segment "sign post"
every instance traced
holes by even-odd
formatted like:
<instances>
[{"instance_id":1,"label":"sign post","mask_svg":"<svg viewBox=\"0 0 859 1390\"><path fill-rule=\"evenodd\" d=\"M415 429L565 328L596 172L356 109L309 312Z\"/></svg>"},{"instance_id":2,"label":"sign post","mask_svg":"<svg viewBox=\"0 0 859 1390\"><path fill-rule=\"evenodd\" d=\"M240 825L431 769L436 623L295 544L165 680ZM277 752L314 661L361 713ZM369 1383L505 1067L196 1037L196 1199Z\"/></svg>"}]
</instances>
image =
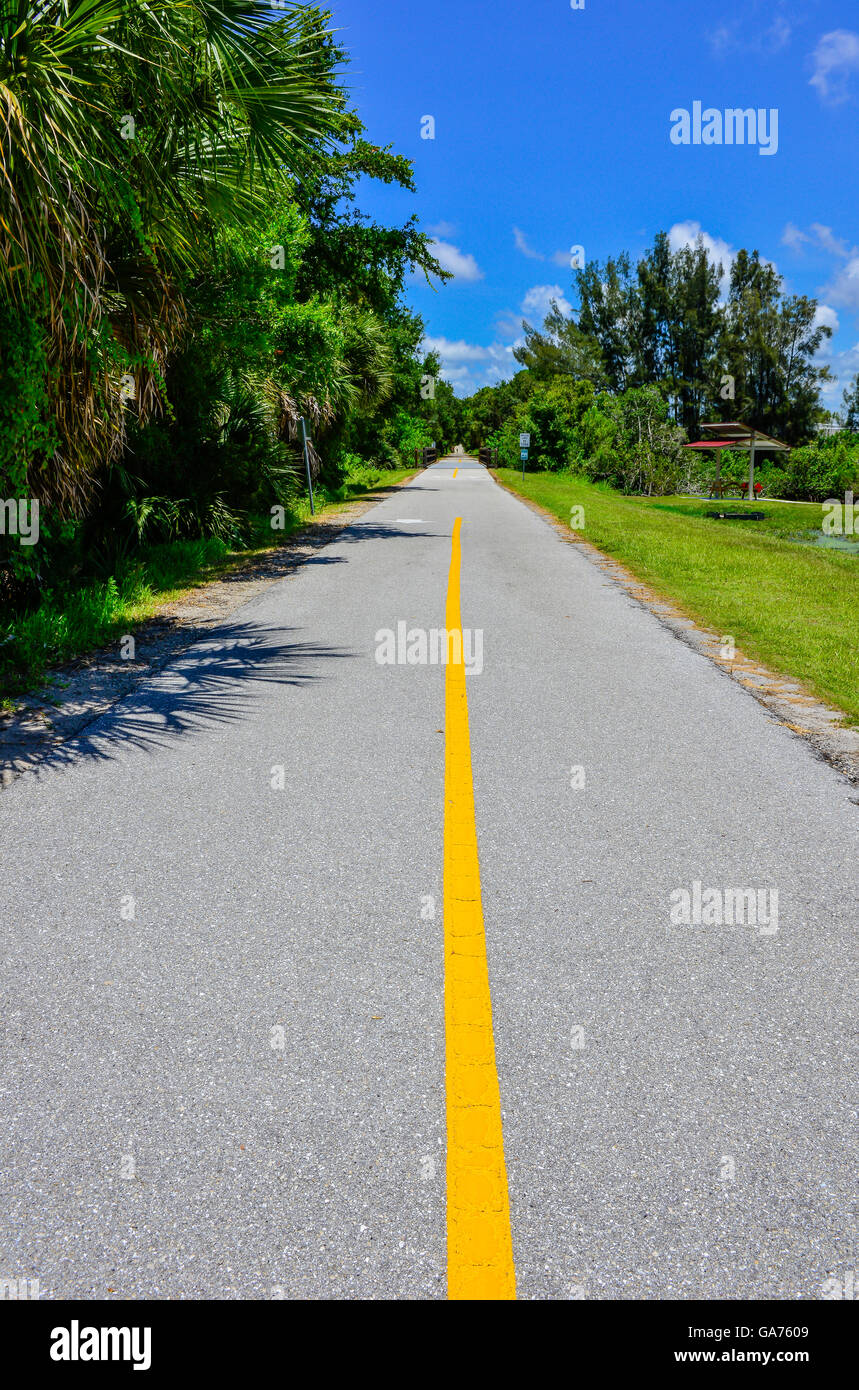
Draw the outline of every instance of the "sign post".
<instances>
[{"instance_id":1,"label":"sign post","mask_svg":"<svg viewBox=\"0 0 859 1390\"><path fill-rule=\"evenodd\" d=\"M748 497L749 501L754 501L754 487L755 465L756 443L756 435L753 429L750 436L749 478Z\"/></svg>"},{"instance_id":2,"label":"sign post","mask_svg":"<svg viewBox=\"0 0 859 1390\"><path fill-rule=\"evenodd\" d=\"M530 433L522 433L519 438L520 446L520 456L522 463L522 481L524 482L525 465L528 458L528 452L530 445Z\"/></svg>"},{"instance_id":3,"label":"sign post","mask_svg":"<svg viewBox=\"0 0 859 1390\"><path fill-rule=\"evenodd\" d=\"M530 445L530 433L522 433L519 438L520 446L520 456L522 464L522 481L524 482L525 465L528 458L528 452Z\"/></svg>"},{"instance_id":4,"label":"sign post","mask_svg":"<svg viewBox=\"0 0 859 1390\"><path fill-rule=\"evenodd\" d=\"M301 420L303 442L303 446L306 471L310 499L311 515L315 514L314 500L309 461L308 444L305 421L302 415Z\"/></svg>"}]
</instances>

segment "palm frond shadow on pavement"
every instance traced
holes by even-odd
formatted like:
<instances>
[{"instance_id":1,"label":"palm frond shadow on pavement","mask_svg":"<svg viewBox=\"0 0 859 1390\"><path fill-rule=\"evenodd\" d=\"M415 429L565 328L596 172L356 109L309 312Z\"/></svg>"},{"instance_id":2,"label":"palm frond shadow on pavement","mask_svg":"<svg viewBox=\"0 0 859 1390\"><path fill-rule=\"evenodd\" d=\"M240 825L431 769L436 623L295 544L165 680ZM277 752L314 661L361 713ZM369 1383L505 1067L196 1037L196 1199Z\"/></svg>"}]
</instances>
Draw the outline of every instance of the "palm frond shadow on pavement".
<instances>
[{"instance_id":1,"label":"palm frond shadow on pavement","mask_svg":"<svg viewBox=\"0 0 859 1390\"><path fill-rule=\"evenodd\" d=\"M309 641L288 640L289 629L266 627L249 622L226 625L210 636L203 637L171 661L159 672L145 677L140 685L71 740L54 748L34 773L39 776L86 759L109 760L120 746L127 745L151 752L201 731L208 725L236 723L246 717L263 686L303 686L323 678L317 663L354 657L355 653Z\"/></svg>"}]
</instances>

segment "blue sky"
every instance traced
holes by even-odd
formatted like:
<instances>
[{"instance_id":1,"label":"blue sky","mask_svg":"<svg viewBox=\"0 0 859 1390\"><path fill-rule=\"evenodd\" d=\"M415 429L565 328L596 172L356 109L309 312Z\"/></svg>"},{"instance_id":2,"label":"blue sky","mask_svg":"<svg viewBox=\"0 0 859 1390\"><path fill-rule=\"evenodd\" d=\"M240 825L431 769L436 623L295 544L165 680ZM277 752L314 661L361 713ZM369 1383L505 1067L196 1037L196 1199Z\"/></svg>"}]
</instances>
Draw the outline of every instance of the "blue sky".
<instances>
[{"instance_id":1,"label":"blue sky","mask_svg":"<svg viewBox=\"0 0 859 1390\"><path fill-rule=\"evenodd\" d=\"M821 314L837 331L821 352L841 381L824 396L831 408L859 366L859 6L855 0L722 0L712 7L683 0L584 0L584 10L559 0L330 0L341 40L352 56L346 78L372 142L389 145L414 160L417 195L363 183L360 206L379 219L402 221L414 211L456 279L434 292L422 282L409 285L409 302L425 319L428 343L440 350L445 374L461 395L513 373L512 344L521 337L521 319L540 324L551 296L574 300L569 248L580 244L588 261L628 250L635 260L663 229L677 245L701 232L724 262L743 245L775 263L789 291L817 296ZM721 122L705 112L752 108L768 112L757 143L672 143L672 112L692 109L700 101L712 134ZM435 139L421 139L422 118L435 120ZM777 149L768 113L779 112Z\"/></svg>"}]
</instances>

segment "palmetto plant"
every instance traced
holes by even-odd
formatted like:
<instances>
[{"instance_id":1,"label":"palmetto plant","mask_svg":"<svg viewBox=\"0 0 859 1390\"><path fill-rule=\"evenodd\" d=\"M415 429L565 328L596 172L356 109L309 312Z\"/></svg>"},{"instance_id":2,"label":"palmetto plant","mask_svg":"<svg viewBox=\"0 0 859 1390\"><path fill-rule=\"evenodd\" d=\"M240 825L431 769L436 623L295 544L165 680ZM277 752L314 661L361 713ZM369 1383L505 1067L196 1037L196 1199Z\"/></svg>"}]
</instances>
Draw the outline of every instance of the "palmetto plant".
<instances>
[{"instance_id":1,"label":"palmetto plant","mask_svg":"<svg viewBox=\"0 0 859 1390\"><path fill-rule=\"evenodd\" d=\"M303 416L310 440L309 455L312 473L319 472L321 461L313 442L334 439L352 416L371 413L390 399L394 385L393 352L385 324L371 309L346 303L326 307L325 314L337 321L337 335L288 339L287 360L278 378L270 377L261 386L274 418L276 436L296 454L302 441L301 422Z\"/></svg>"},{"instance_id":2,"label":"palmetto plant","mask_svg":"<svg viewBox=\"0 0 859 1390\"><path fill-rule=\"evenodd\" d=\"M123 447L125 410L144 418L158 405L163 366L188 329L187 288L207 266L214 230L227 219L252 225L262 217L273 190L309 167L342 127L343 96L333 82L328 44L318 11L295 7L283 12L250 0L0 0L0 302L36 319L44 330L59 448L32 476L31 487L70 512L79 510L90 494L99 468Z\"/></svg>"},{"instance_id":3,"label":"palmetto plant","mask_svg":"<svg viewBox=\"0 0 859 1390\"><path fill-rule=\"evenodd\" d=\"M392 352L385 325L372 311L365 309L353 309L346 317L344 360L347 373L351 407L365 411L378 407L389 398L393 389L394 377Z\"/></svg>"}]
</instances>

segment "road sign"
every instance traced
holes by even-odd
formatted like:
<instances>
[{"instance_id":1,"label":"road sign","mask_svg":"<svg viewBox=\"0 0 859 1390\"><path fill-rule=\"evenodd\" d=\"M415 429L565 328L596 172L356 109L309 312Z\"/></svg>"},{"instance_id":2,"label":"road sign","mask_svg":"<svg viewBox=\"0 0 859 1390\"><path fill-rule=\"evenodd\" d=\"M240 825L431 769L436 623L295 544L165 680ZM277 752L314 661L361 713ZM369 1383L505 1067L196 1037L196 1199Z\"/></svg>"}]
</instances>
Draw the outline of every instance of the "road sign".
<instances>
[{"instance_id":1,"label":"road sign","mask_svg":"<svg viewBox=\"0 0 859 1390\"><path fill-rule=\"evenodd\" d=\"M519 438L520 448L523 449L528 449L530 445L530 433L522 433Z\"/></svg>"},{"instance_id":2,"label":"road sign","mask_svg":"<svg viewBox=\"0 0 859 1390\"><path fill-rule=\"evenodd\" d=\"M520 458L522 462L527 461L528 457L528 450L524 447L520 452Z\"/></svg>"}]
</instances>

